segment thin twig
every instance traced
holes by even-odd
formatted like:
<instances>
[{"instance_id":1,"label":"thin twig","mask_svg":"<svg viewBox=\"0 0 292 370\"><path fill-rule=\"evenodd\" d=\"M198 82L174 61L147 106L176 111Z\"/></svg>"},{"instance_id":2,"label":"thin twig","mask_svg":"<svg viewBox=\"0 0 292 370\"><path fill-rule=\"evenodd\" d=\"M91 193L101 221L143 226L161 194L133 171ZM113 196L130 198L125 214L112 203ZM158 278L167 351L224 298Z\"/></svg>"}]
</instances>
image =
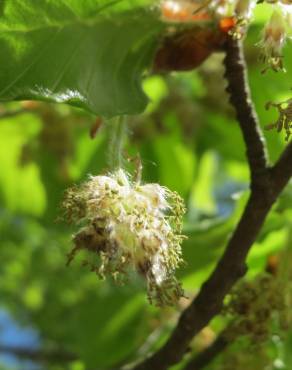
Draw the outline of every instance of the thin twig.
<instances>
[{"instance_id":1,"label":"thin twig","mask_svg":"<svg viewBox=\"0 0 292 370\"><path fill-rule=\"evenodd\" d=\"M223 334L219 335L215 341L203 351L199 353L196 357L189 361L183 370L200 370L204 368L208 365L221 353L225 350L228 345L228 342L223 332Z\"/></svg>"},{"instance_id":2,"label":"thin twig","mask_svg":"<svg viewBox=\"0 0 292 370\"><path fill-rule=\"evenodd\" d=\"M292 141L291 141L283 152L276 164L271 168L271 175L274 181L274 187L273 191L276 193L282 192L281 191L289 181L292 175Z\"/></svg>"},{"instance_id":3,"label":"thin twig","mask_svg":"<svg viewBox=\"0 0 292 370\"><path fill-rule=\"evenodd\" d=\"M190 341L202 328L206 326L213 317L220 313L224 298L233 286L246 272L246 257L256 238L272 206L282 190L289 180L291 173L292 162L290 145L274 168L270 169L267 163L267 157L265 147L259 126L257 116L251 103L251 99L247 81L246 72L240 43L230 38L226 44L226 55L225 62L226 72L225 76L228 83L228 91L231 96L231 101L236 111L247 149L247 157L251 175L251 194L242 216L228 244L224 253L210 277L203 285L198 295L180 316L178 323L169 339L160 349L141 363L134 367L135 370L165 370L180 361L188 349ZM290 165L284 164L288 157ZM287 170L285 174L280 171Z\"/></svg>"},{"instance_id":4,"label":"thin twig","mask_svg":"<svg viewBox=\"0 0 292 370\"><path fill-rule=\"evenodd\" d=\"M4 119L13 117L27 113L29 113L29 111L28 109L20 108L20 109L9 111L10 110L6 111L0 112L0 119Z\"/></svg>"},{"instance_id":5,"label":"thin twig","mask_svg":"<svg viewBox=\"0 0 292 370\"><path fill-rule=\"evenodd\" d=\"M267 168L268 157L261 128L260 127L258 118L253 105L248 81L247 70L244 59L242 43L241 41L236 41L229 37L226 44L226 57L224 61L225 67L225 77L228 83L226 91L230 94L230 104L234 107L236 114L246 146L246 152L251 174L251 188L258 186L261 187L267 186L269 182Z\"/></svg>"},{"instance_id":6,"label":"thin twig","mask_svg":"<svg viewBox=\"0 0 292 370\"><path fill-rule=\"evenodd\" d=\"M78 358L74 354L67 352L63 350L51 350L33 349L16 346L0 345L0 353L3 353L15 356L19 358L39 362L52 363L56 363L58 364L63 363L67 363L75 360Z\"/></svg>"}]
</instances>

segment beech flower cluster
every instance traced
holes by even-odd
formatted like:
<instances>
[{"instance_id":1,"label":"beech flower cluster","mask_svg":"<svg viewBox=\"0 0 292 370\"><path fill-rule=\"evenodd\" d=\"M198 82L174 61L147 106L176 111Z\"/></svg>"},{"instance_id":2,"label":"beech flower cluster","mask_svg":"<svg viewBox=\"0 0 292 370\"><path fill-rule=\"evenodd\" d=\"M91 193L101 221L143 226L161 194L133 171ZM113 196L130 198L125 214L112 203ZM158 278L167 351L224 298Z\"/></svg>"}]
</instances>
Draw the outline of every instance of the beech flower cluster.
<instances>
[{"instance_id":1,"label":"beech flower cluster","mask_svg":"<svg viewBox=\"0 0 292 370\"><path fill-rule=\"evenodd\" d=\"M149 302L161 306L175 304L183 294L182 286L175 277L175 271L182 262L181 253L181 243L184 238L181 234L182 218L185 211L183 201L178 194L157 184L142 184L131 181L129 176L124 170L120 169L106 175L94 176L79 187L72 188L67 191L63 204L67 220L79 225L80 229L73 237L74 247L68 257L69 264L77 253L82 250L92 257L84 262L101 278L110 277L119 282L123 282L134 270L146 280Z\"/></svg>"},{"instance_id":2,"label":"beech flower cluster","mask_svg":"<svg viewBox=\"0 0 292 370\"><path fill-rule=\"evenodd\" d=\"M278 103L268 102L266 106L267 111L270 107L274 107L277 108L279 114L278 119L274 123L267 125L266 125L265 129L267 130L276 129L280 133L283 129L286 133L286 135L285 140L288 141L292 133L292 100L291 98L283 102Z\"/></svg>"}]
</instances>

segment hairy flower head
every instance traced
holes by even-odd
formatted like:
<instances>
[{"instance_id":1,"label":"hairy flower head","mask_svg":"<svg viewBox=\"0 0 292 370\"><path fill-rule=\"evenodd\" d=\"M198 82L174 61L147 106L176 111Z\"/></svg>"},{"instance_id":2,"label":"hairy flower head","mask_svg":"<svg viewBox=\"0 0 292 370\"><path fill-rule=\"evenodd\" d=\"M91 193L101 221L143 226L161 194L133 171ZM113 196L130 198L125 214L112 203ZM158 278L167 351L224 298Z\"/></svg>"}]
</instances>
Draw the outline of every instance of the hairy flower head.
<instances>
[{"instance_id":1,"label":"hairy flower head","mask_svg":"<svg viewBox=\"0 0 292 370\"><path fill-rule=\"evenodd\" d=\"M129 176L120 168L115 172L106 175L94 176L82 185L68 190L63 203L65 214L69 221L80 225L80 230L74 235L74 247L69 256L69 264L79 250L85 250L92 253L95 258L93 262L86 261L85 263L102 278L110 276L119 281L125 280L129 273L134 270L144 277L146 281L149 301L158 305L173 305L183 294L183 290L174 275L176 269L181 263L181 243L184 238L181 234L182 217L185 211L182 199L174 192L157 184L147 184L143 185L131 181Z\"/></svg>"}]
</instances>

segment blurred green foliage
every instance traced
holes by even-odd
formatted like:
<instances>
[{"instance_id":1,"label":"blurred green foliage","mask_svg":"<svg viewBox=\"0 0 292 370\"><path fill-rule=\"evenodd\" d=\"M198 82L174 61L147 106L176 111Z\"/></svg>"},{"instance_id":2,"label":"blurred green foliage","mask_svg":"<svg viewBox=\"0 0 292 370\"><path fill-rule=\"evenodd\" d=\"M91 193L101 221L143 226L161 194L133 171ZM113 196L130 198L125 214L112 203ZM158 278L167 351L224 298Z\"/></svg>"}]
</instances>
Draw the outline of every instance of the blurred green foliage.
<instances>
[{"instance_id":1,"label":"blurred green foliage","mask_svg":"<svg viewBox=\"0 0 292 370\"><path fill-rule=\"evenodd\" d=\"M19 324L33 327L39 335L41 348L49 352L58 351L73 354L76 359L60 365L53 360L39 364L40 368L53 370L64 369L77 370L118 368L121 364L133 361L155 348L164 340L176 322L177 314L190 301L185 299L178 308L157 309L148 305L142 282L135 277L125 286L115 286L110 282L100 281L77 261L69 268L65 267L66 255L71 248L70 236L73 231L59 221L61 200L65 189L73 183L80 183L90 174L98 174L107 169L108 132L105 122L92 140L88 135L96 118L77 109L61 105L28 102L2 104L0 114L20 110L19 114L0 119L0 298L1 308L7 310ZM247 198L249 176L241 134L224 91L222 56L215 54L195 72L160 76L151 76L144 81L144 89L151 101L144 115L128 117L129 135L126 155L133 156L140 152L143 163L143 181L158 182L181 194L189 207L185 220L185 231L188 237L182 248L187 265L178 272L189 297L193 297L216 263L243 209ZM272 210L248 259L250 279L266 269L269 258L291 247L292 189L291 183ZM254 45L258 38L258 28L254 25L245 44L253 99L263 126L274 119L273 113L264 109L266 101L278 101L288 96L291 86L292 68L285 75L268 73L262 76ZM274 337L266 348L273 364L280 356L285 370L291 369L292 330L290 326L274 351L270 349L276 346ZM283 135L265 131L271 158L275 160L285 145ZM224 317L209 327L213 334L224 325ZM285 61L287 67L292 65L292 51L286 50ZM193 347L195 351L202 347L195 341ZM134 170L129 163L129 171ZM258 370L256 363L252 369Z\"/></svg>"}]
</instances>

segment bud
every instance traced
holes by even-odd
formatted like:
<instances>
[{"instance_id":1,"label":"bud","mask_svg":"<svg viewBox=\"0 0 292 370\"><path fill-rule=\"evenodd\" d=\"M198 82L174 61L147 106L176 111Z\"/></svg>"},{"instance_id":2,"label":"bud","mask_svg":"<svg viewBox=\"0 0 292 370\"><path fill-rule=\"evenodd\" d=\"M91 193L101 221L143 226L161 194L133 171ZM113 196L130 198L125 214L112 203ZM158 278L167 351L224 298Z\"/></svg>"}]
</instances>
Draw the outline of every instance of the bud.
<instances>
[{"instance_id":1,"label":"bud","mask_svg":"<svg viewBox=\"0 0 292 370\"><path fill-rule=\"evenodd\" d=\"M236 20L234 27L231 29L229 33L233 38L238 40L243 38L243 37L246 33L249 24L252 17L253 12L255 5L255 1L253 0L238 0L235 4L234 12L234 16Z\"/></svg>"},{"instance_id":2,"label":"bud","mask_svg":"<svg viewBox=\"0 0 292 370\"><path fill-rule=\"evenodd\" d=\"M78 251L85 250L98 261L91 262L86 260L85 264L101 278L112 276L116 281L124 282L131 272L135 271L145 279L147 287L149 301L159 306L175 304L183 294L181 286L174 276L176 268L182 263L181 252L181 243L184 238L181 234L182 218L185 211L183 202L178 194L157 184L148 184L142 185L136 182L131 182L128 175L121 169L103 176L92 177L79 188L73 188L68 190L63 203L66 218L70 221L83 225L74 237L74 247L69 255L68 264L72 261Z\"/></svg>"},{"instance_id":3,"label":"bud","mask_svg":"<svg viewBox=\"0 0 292 370\"><path fill-rule=\"evenodd\" d=\"M236 4L235 10L235 14L239 19L243 19L248 20L252 17L253 10L256 4L255 5L255 1L251 0L238 0Z\"/></svg>"}]
</instances>

